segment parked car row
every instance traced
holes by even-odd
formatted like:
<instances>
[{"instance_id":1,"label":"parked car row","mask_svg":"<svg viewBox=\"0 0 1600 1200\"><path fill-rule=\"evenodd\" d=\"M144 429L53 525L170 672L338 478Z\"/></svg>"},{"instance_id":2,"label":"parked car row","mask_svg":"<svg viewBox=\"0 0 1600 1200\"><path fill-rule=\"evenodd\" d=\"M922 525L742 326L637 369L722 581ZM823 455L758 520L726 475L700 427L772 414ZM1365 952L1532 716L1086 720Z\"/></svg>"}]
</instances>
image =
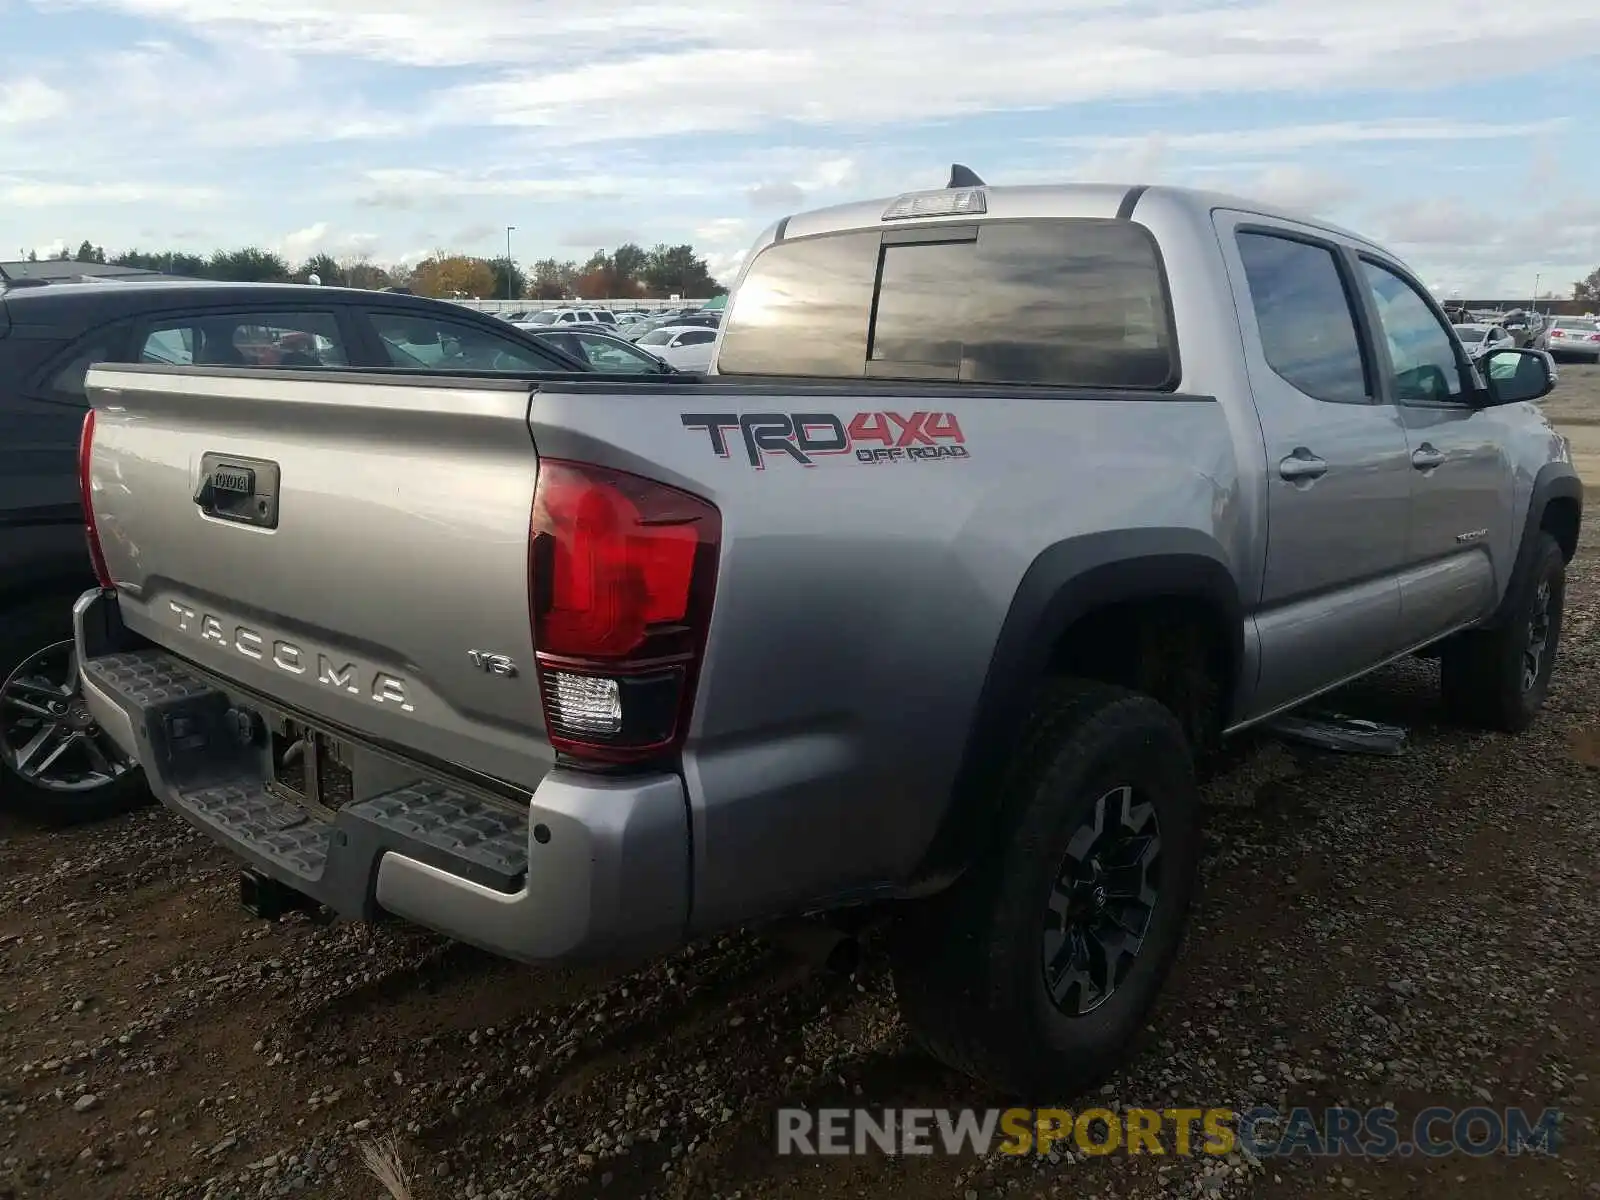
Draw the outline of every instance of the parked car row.
<instances>
[{"instance_id":1,"label":"parked car row","mask_svg":"<svg viewBox=\"0 0 1600 1200\"><path fill-rule=\"evenodd\" d=\"M718 329L721 325L722 311L699 308L676 309L652 313L618 313L602 309L560 308L543 310L513 322L520 328L536 333L542 330L604 330L645 351L653 358L674 370L692 372L709 370ZM605 351L608 361L621 361L622 357L617 347ZM591 341L590 345L599 350L602 343Z\"/></svg>"},{"instance_id":2,"label":"parked car row","mask_svg":"<svg viewBox=\"0 0 1600 1200\"><path fill-rule=\"evenodd\" d=\"M715 330L720 328L722 316L721 311L695 310L685 310L674 312L652 314L633 321L621 327L619 333L630 340L637 342L645 335L658 329L672 327L676 328L695 327Z\"/></svg>"},{"instance_id":3,"label":"parked car row","mask_svg":"<svg viewBox=\"0 0 1600 1200\"><path fill-rule=\"evenodd\" d=\"M669 364L664 357L642 349L604 327L592 326L523 326L540 343L556 348L571 357L583 359L596 371L637 374L659 374L670 373L679 368Z\"/></svg>"},{"instance_id":4,"label":"parked car row","mask_svg":"<svg viewBox=\"0 0 1600 1200\"><path fill-rule=\"evenodd\" d=\"M1521 309L1499 313L1459 309L1448 310L1460 334L1476 357L1506 344L1549 352L1557 361L1570 360L1600 363L1600 318L1591 313L1580 316L1557 316Z\"/></svg>"},{"instance_id":5,"label":"parked car row","mask_svg":"<svg viewBox=\"0 0 1600 1200\"><path fill-rule=\"evenodd\" d=\"M618 310L573 305L569 304L531 310L512 310L492 315L525 329L587 327L609 329L631 340L652 329L672 324L704 325L715 329L720 324L721 310L697 306L648 311L640 310Z\"/></svg>"}]
</instances>

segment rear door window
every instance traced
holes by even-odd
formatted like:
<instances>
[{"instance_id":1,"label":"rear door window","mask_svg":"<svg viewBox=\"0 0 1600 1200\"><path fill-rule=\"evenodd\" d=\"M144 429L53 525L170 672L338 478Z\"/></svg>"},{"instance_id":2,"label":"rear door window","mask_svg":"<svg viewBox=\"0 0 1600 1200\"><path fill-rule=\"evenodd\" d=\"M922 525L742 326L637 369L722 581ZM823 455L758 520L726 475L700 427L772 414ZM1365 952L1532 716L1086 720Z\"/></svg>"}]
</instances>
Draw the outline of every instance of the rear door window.
<instances>
[{"instance_id":1,"label":"rear door window","mask_svg":"<svg viewBox=\"0 0 1600 1200\"><path fill-rule=\"evenodd\" d=\"M473 323L422 313L375 311L367 315L390 364L395 367L416 370L476 370L516 373L572 369L569 365L544 350Z\"/></svg>"},{"instance_id":2,"label":"rear door window","mask_svg":"<svg viewBox=\"0 0 1600 1200\"><path fill-rule=\"evenodd\" d=\"M1266 363L1279 377L1312 398L1335 403L1367 403L1372 398L1351 299L1333 250L1326 246L1284 236L1248 231L1239 233L1237 239Z\"/></svg>"},{"instance_id":3,"label":"rear door window","mask_svg":"<svg viewBox=\"0 0 1600 1200\"><path fill-rule=\"evenodd\" d=\"M981 383L1161 389L1175 387L1179 372L1165 275L1154 240L1146 228L1124 220L1079 218L845 233L773 244L754 261L729 309L717 369L724 374L947 379Z\"/></svg>"},{"instance_id":4,"label":"rear door window","mask_svg":"<svg viewBox=\"0 0 1600 1200\"><path fill-rule=\"evenodd\" d=\"M328 312L274 312L246 313L207 313L151 319L144 327L136 356L138 361L158 364L301 368L343 367L349 365L349 358L336 315Z\"/></svg>"},{"instance_id":5,"label":"rear door window","mask_svg":"<svg viewBox=\"0 0 1600 1200\"><path fill-rule=\"evenodd\" d=\"M85 381L88 369L96 363L121 361L125 356L130 330L125 322L101 330L81 340L65 361L47 369L48 378L44 390L53 397L78 403L86 403Z\"/></svg>"}]
</instances>

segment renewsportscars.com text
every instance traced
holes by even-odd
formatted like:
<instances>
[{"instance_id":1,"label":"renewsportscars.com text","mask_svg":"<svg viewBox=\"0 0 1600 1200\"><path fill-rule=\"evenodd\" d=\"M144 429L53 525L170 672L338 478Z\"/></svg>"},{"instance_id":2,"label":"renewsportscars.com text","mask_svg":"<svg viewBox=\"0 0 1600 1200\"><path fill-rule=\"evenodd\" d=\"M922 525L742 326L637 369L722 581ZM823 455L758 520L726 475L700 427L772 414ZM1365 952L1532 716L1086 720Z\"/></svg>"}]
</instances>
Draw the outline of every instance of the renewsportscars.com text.
<instances>
[{"instance_id":1,"label":"renewsportscars.com text","mask_svg":"<svg viewBox=\"0 0 1600 1200\"><path fill-rule=\"evenodd\" d=\"M1239 1112L1229 1108L1027 1109L779 1109L776 1124L778 1154L808 1156L857 1155L1045 1155L1069 1150L1088 1155L1131 1154L1224 1156L1238 1151L1257 1159L1302 1155L1372 1157L1555 1153L1559 1147L1561 1112L1547 1108L1535 1115L1521 1108L1495 1109L1483 1106L1459 1109L1426 1107L1405 1122L1393 1108L1297 1108L1284 1112L1265 1106Z\"/></svg>"}]
</instances>

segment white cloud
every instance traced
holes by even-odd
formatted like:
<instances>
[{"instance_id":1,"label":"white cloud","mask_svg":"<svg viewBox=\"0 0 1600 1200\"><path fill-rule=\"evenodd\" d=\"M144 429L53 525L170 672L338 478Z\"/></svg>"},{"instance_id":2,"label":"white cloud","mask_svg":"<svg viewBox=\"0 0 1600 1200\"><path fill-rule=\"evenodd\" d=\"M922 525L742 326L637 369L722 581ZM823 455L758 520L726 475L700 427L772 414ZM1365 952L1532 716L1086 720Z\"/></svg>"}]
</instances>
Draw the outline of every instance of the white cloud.
<instances>
[{"instance_id":1,"label":"white cloud","mask_svg":"<svg viewBox=\"0 0 1600 1200\"><path fill-rule=\"evenodd\" d=\"M856 164L853 159L845 157L824 160L815 164L806 176L796 181L799 187L805 191L814 191L840 188L850 183L858 174Z\"/></svg>"},{"instance_id":2,"label":"white cloud","mask_svg":"<svg viewBox=\"0 0 1600 1200\"><path fill-rule=\"evenodd\" d=\"M874 0L862 7L727 0L713 7L681 0L639 0L604 5L513 6L501 0L456 0L443 20L434 0L292 0L249 6L202 0L71 0L171 22L235 51L267 57L338 55L388 64L482 67L488 78L438 91L426 107L433 121L470 124L492 123L537 129L549 144L701 131L756 129L775 121L866 126L1100 100L1365 88L1425 87L1506 77L1584 60L1600 51L1600 10L1564 8L1558 38L1545 22L1508 22L1497 0L1346 0L1318 5L1301 0L1135 0L990 0L978 22L969 0Z\"/></svg>"},{"instance_id":3,"label":"white cloud","mask_svg":"<svg viewBox=\"0 0 1600 1200\"><path fill-rule=\"evenodd\" d=\"M1504 292L1531 292L1537 276L1540 294L1570 295L1570 286L1600 263L1600 201L1589 199L1558 201L1534 208L1515 206L1510 210L1479 207L1454 198L1437 198L1414 204L1388 207L1373 215L1373 234L1413 262L1446 291L1483 299Z\"/></svg>"},{"instance_id":4,"label":"white cloud","mask_svg":"<svg viewBox=\"0 0 1600 1200\"><path fill-rule=\"evenodd\" d=\"M468 197L495 197L537 200L577 200L619 196L644 186L641 181L620 177L561 177L553 176L524 177L422 168L384 168L365 171L362 176L365 186L359 191L359 203L383 207L408 207L422 201Z\"/></svg>"},{"instance_id":5,"label":"white cloud","mask_svg":"<svg viewBox=\"0 0 1600 1200\"><path fill-rule=\"evenodd\" d=\"M826 202L938 184L951 154L1000 184L1069 179L1206 184L1330 216L1380 236L1391 226L1429 272L1518 275L1529 262L1560 272L1592 251L1592 229L1576 211L1561 219L1564 244L1515 213L1596 187L1596 167L1573 152L1594 94L1575 87L1571 105L1483 102L1481 85L1528 86L1600 56L1600 8L1567 5L1557 37L1546 22L1507 22L1499 0L990 0L980 17L966 0L893 0L780 6L761 0L614 0L606 5L520 5L497 0L376 0L26 0L88 30L104 12L148 20L147 35L87 59L70 46L29 48L27 74L0 84L0 173L0 208L17 212L16 237L44 241L59 227L109 238L158 224L147 210L208 205L207 240L265 243L263 227L300 254L353 246L358 226L375 252L459 242L472 227L514 223L519 258L558 253L561 237L607 232L593 245L690 239L724 277L766 220ZM1029 137L961 124L962 118L995 112ZM1375 160L1413 156L1431 165L1373 175ZM1476 211L1487 184L1504 211ZM1260 113L1217 128L1206 115ZM1472 85L1469 107L1440 88ZM146 209L119 215L87 209L120 204ZM1407 192L1428 198L1396 209Z\"/></svg>"},{"instance_id":6,"label":"white cloud","mask_svg":"<svg viewBox=\"0 0 1600 1200\"><path fill-rule=\"evenodd\" d=\"M796 183L788 181L766 181L748 188L746 194L752 207L760 209L774 209L787 210L801 207L805 201L805 190Z\"/></svg>"},{"instance_id":7,"label":"white cloud","mask_svg":"<svg viewBox=\"0 0 1600 1200\"><path fill-rule=\"evenodd\" d=\"M1357 189L1347 180L1317 169L1296 165L1282 165L1267 168L1241 189L1247 195L1265 203L1303 212L1327 213L1337 209L1358 195Z\"/></svg>"},{"instance_id":8,"label":"white cloud","mask_svg":"<svg viewBox=\"0 0 1600 1200\"><path fill-rule=\"evenodd\" d=\"M757 234L761 223L738 217L725 217L703 222L692 230L692 243L697 251L706 261L710 274L720 282L731 283Z\"/></svg>"},{"instance_id":9,"label":"white cloud","mask_svg":"<svg viewBox=\"0 0 1600 1200\"><path fill-rule=\"evenodd\" d=\"M318 222L308 227L289 233L282 238L279 244L280 251L293 262L299 262L321 251L327 239L329 228L328 222Z\"/></svg>"},{"instance_id":10,"label":"white cloud","mask_svg":"<svg viewBox=\"0 0 1600 1200\"><path fill-rule=\"evenodd\" d=\"M696 226L693 231L696 246L725 246L730 243L746 243L753 239L756 231L753 222L740 217L726 217L708 221Z\"/></svg>"},{"instance_id":11,"label":"white cloud","mask_svg":"<svg viewBox=\"0 0 1600 1200\"><path fill-rule=\"evenodd\" d=\"M191 208L209 205L218 201L219 195L214 188L112 180L84 183L0 175L0 209L10 206L21 208L93 207L132 204L144 204Z\"/></svg>"},{"instance_id":12,"label":"white cloud","mask_svg":"<svg viewBox=\"0 0 1600 1200\"><path fill-rule=\"evenodd\" d=\"M732 284L748 252L746 249L735 251L713 251L703 254L711 277L728 287Z\"/></svg>"},{"instance_id":13,"label":"white cloud","mask_svg":"<svg viewBox=\"0 0 1600 1200\"><path fill-rule=\"evenodd\" d=\"M1566 118L1556 117L1534 122L1466 122L1428 118L1401 118L1368 122L1339 122L1261 127L1139 137L1111 136L1072 136L1047 140L1052 145L1110 154L1136 152L1155 141L1164 151L1192 154L1257 154L1270 157L1303 150L1355 144L1415 142L1448 142L1529 138L1561 130L1569 123Z\"/></svg>"},{"instance_id":14,"label":"white cloud","mask_svg":"<svg viewBox=\"0 0 1600 1200\"><path fill-rule=\"evenodd\" d=\"M22 78L8 81L0 81L0 126L17 126L57 119L66 113L69 104L64 93L38 79Z\"/></svg>"},{"instance_id":15,"label":"white cloud","mask_svg":"<svg viewBox=\"0 0 1600 1200\"><path fill-rule=\"evenodd\" d=\"M1169 138L1158 134L1134 139L1108 139L1088 157L1071 165L1070 177L1088 182L1140 182L1161 178L1163 166L1168 159ZM1062 175L1056 172L1045 172L1059 179Z\"/></svg>"},{"instance_id":16,"label":"white cloud","mask_svg":"<svg viewBox=\"0 0 1600 1200\"><path fill-rule=\"evenodd\" d=\"M1470 207L1460 200L1446 197L1436 197L1390 208L1378 215L1378 223L1386 240L1409 246L1483 246L1486 240L1504 236L1508 226L1502 222L1486 220L1485 214Z\"/></svg>"},{"instance_id":17,"label":"white cloud","mask_svg":"<svg viewBox=\"0 0 1600 1200\"><path fill-rule=\"evenodd\" d=\"M318 221L304 228L287 233L271 244L271 248L281 254L293 267L314 256L325 254L339 260L368 257L383 240L377 235L369 233L336 231L329 221Z\"/></svg>"}]
</instances>

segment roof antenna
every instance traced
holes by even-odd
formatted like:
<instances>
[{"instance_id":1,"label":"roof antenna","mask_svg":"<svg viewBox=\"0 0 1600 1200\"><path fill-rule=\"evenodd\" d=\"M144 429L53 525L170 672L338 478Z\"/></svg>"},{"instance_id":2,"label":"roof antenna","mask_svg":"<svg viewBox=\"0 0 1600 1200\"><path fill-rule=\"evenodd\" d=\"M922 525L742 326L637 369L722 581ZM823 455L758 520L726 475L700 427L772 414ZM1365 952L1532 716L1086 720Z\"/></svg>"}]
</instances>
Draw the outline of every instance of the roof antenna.
<instances>
[{"instance_id":1,"label":"roof antenna","mask_svg":"<svg viewBox=\"0 0 1600 1200\"><path fill-rule=\"evenodd\" d=\"M973 171L964 165L958 163L952 165L947 188L962 188L986 186L984 181Z\"/></svg>"}]
</instances>

